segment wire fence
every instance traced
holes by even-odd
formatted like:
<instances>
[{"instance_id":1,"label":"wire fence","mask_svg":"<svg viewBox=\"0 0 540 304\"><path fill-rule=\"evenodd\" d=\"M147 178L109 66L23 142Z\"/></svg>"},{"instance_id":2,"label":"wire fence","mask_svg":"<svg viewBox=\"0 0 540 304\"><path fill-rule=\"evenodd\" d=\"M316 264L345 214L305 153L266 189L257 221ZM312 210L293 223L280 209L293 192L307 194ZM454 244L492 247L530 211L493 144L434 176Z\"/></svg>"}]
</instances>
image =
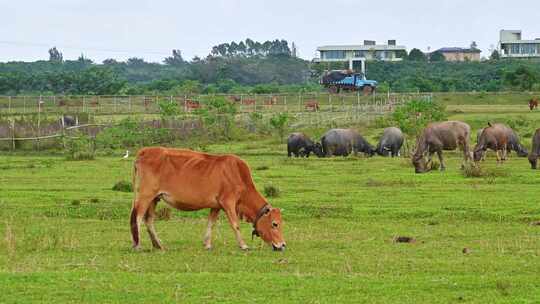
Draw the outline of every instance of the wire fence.
<instances>
[{"instance_id":1,"label":"wire fence","mask_svg":"<svg viewBox=\"0 0 540 304\"><path fill-rule=\"evenodd\" d=\"M128 114L160 114L160 105L164 103L175 104L180 112L192 112L197 109L202 108L213 98L222 97L238 106L238 113L255 112L286 112L291 113L314 112L344 112L355 111L385 112L390 111L397 105L416 98L431 98L431 94L377 94L365 96L360 93L354 94L305 93L297 94L238 94L167 96L156 95L152 96L0 96L0 115L24 115L40 113L60 114L67 113L75 114L80 113L87 113L95 115Z\"/></svg>"},{"instance_id":2,"label":"wire fence","mask_svg":"<svg viewBox=\"0 0 540 304\"><path fill-rule=\"evenodd\" d=\"M307 126L336 125L344 125L370 121L376 117L393 111L396 107L413 99L432 101L432 95L408 94L393 94L365 96L358 94L335 94L314 93L310 94L230 95L160 96L0 96L0 149L9 150L23 149L28 150L39 150L49 148L65 148L65 139L73 139L82 134L95 139L100 132L115 125L115 115L122 117L139 117L140 129L150 128L167 129L173 138L183 138L202 127L202 123L195 110L205 108L210 99L220 96L239 107L235 119L238 124L249 128L253 113L258 113L263 120L279 112L287 112L291 118L291 130ZM184 114L177 118L164 120L155 114L160 114L160 103L175 103Z\"/></svg>"}]
</instances>

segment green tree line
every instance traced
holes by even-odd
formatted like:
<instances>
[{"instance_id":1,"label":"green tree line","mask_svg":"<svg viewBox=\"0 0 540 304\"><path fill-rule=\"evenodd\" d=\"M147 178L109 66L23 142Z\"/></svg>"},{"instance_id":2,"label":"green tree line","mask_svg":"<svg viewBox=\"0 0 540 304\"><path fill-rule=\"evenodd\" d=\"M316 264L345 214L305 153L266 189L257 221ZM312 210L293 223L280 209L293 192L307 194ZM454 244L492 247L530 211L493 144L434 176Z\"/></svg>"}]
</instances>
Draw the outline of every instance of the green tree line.
<instances>
[{"instance_id":1,"label":"green tree line","mask_svg":"<svg viewBox=\"0 0 540 304\"><path fill-rule=\"evenodd\" d=\"M316 64L293 56L293 47L285 40L268 41L261 43L246 39L245 41L222 44L213 47L209 55L204 58L184 59L180 50L173 50L171 56L164 58L162 63L147 62L143 59L134 57L124 61L109 59L96 63L82 55L76 60L65 60L60 50L53 48L49 51L49 59L32 62L14 62L0 63L0 95L29 94L96 94L101 95L124 94L173 94L212 93L269 93L325 90L317 83L325 69L345 69L347 64ZM414 48L401 62L372 61L367 63L367 78L379 81L379 91L408 92L414 91L429 92L528 90L540 90L540 60L504 60L493 54L490 60L479 62L446 62L440 54L425 54Z\"/></svg>"}]
</instances>

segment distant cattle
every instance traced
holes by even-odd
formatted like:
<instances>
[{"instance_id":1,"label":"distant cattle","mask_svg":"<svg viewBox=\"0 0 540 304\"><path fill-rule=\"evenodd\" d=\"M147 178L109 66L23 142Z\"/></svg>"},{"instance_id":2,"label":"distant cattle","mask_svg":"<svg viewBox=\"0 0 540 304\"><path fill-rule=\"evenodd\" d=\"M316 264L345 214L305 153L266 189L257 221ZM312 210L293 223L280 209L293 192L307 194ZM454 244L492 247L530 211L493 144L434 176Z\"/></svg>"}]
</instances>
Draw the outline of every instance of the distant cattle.
<instances>
[{"instance_id":1,"label":"distant cattle","mask_svg":"<svg viewBox=\"0 0 540 304\"><path fill-rule=\"evenodd\" d=\"M287 142L287 149L288 157L291 157L293 155L296 157L309 157L310 153L312 152L319 157L323 157L324 155L322 149L321 143L314 143L309 137L302 133L297 132L289 135Z\"/></svg>"},{"instance_id":2,"label":"distant cattle","mask_svg":"<svg viewBox=\"0 0 540 304\"><path fill-rule=\"evenodd\" d=\"M538 102L539 102L538 98L535 97L530 100L529 101L529 107L531 111L537 108L538 108Z\"/></svg>"},{"instance_id":3,"label":"distant cattle","mask_svg":"<svg viewBox=\"0 0 540 304\"><path fill-rule=\"evenodd\" d=\"M277 99L278 101L277 97L273 96L272 97L264 101L264 105L266 106L270 106L277 105Z\"/></svg>"},{"instance_id":4,"label":"distant cattle","mask_svg":"<svg viewBox=\"0 0 540 304\"><path fill-rule=\"evenodd\" d=\"M532 169L537 169L537 162L538 158L540 155L540 128L538 129L537 129L532 139L532 147L528 157Z\"/></svg>"},{"instance_id":5,"label":"distant cattle","mask_svg":"<svg viewBox=\"0 0 540 304\"><path fill-rule=\"evenodd\" d=\"M78 117L75 117L67 115L63 115L61 118L61 122L62 126L67 127L72 127L78 125Z\"/></svg>"},{"instance_id":6,"label":"distant cattle","mask_svg":"<svg viewBox=\"0 0 540 304\"><path fill-rule=\"evenodd\" d=\"M185 100L185 111L188 112L192 111L193 110L201 108L199 101L194 100L190 100L189 99Z\"/></svg>"},{"instance_id":7,"label":"distant cattle","mask_svg":"<svg viewBox=\"0 0 540 304\"><path fill-rule=\"evenodd\" d=\"M158 202L162 200L172 207L185 211L194 211L204 209L210 209L204 243L205 248L211 249L212 228L216 221L220 210L224 210L241 249L249 249L241 235L239 224L240 219L244 219L253 224L252 235L259 236L275 250L284 250L286 245L282 235L282 222L280 209L274 208L267 201L257 190L254 184L249 167L243 160L233 155L214 155L186 150L156 147L139 150L133 168L133 176L134 198L130 222L134 250L140 248L140 229L141 221L145 222L153 247L159 249L163 248L154 228L155 209Z\"/></svg>"},{"instance_id":8,"label":"distant cattle","mask_svg":"<svg viewBox=\"0 0 540 304\"><path fill-rule=\"evenodd\" d=\"M399 128L393 127L389 127L384 130L382 135L376 148L377 153L382 156L389 156L394 157L399 156L400 150L403 144L404 140L404 136L402 132Z\"/></svg>"},{"instance_id":9,"label":"distant cattle","mask_svg":"<svg viewBox=\"0 0 540 304\"><path fill-rule=\"evenodd\" d=\"M256 102L255 99L243 99L241 102L242 105L255 105Z\"/></svg>"},{"instance_id":10,"label":"distant cattle","mask_svg":"<svg viewBox=\"0 0 540 304\"><path fill-rule=\"evenodd\" d=\"M229 98L230 100L235 102L239 102L241 101L241 97L237 96L229 96Z\"/></svg>"},{"instance_id":11,"label":"distant cattle","mask_svg":"<svg viewBox=\"0 0 540 304\"><path fill-rule=\"evenodd\" d=\"M321 141L322 146L325 156L347 156L351 153L357 154L359 151L369 156L373 156L375 152L375 148L366 141L356 130L350 129L331 129L322 136Z\"/></svg>"},{"instance_id":12,"label":"distant cattle","mask_svg":"<svg viewBox=\"0 0 540 304\"><path fill-rule=\"evenodd\" d=\"M314 100L309 100L307 101L306 101L304 105L305 105L305 109L309 111L319 111L320 109L320 105L318 101Z\"/></svg>"},{"instance_id":13,"label":"distant cattle","mask_svg":"<svg viewBox=\"0 0 540 304\"><path fill-rule=\"evenodd\" d=\"M416 150L412 158L412 162L415 168L415 173L423 173L429 171L433 153L437 153L440 163L440 170L443 171L446 167L443 158L442 151L447 150L451 151L461 147L464 157L464 161L469 161L471 157L470 154L470 145L469 141L471 129L469 125L463 122L457 121L449 121L445 122L429 123L418 139L416 145ZM427 162L425 157L426 153L428 157Z\"/></svg>"}]
</instances>

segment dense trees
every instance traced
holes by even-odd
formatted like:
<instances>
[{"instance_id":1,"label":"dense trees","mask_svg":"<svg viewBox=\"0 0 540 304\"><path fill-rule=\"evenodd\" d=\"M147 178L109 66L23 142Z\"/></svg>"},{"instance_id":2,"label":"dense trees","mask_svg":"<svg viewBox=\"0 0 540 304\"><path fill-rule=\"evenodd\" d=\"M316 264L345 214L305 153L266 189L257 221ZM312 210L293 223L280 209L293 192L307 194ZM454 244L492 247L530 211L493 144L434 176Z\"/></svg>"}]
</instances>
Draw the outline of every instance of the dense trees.
<instances>
[{"instance_id":1,"label":"dense trees","mask_svg":"<svg viewBox=\"0 0 540 304\"><path fill-rule=\"evenodd\" d=\"M291 56L292 52L287 41L283 40L266 41L262 43L247 38L245 41L227 43L223 43L213 47L210 55L216 57L223 57L246 56L248 57L253 56L262 56L275 55Z\"/></svg>"},{"instance_id":2,"label":"dense trees","mask_svg":"<svg viewBox=\"0 0 540 304\"><path fill-rule=\"evenodd\" d=\"M213 93L264 93L323 90L317 83L324 69L345 69L347 64L315 64L292 56L287 42L283 40L266 41L262 43L247 39L243 41L221 44L213 48L209 56L202 58L196 57L189 61L184 60L179 50L173 50L172 55L164 59L163 64L147 62L140 58L133 57L123 62L108 58L101 64L94 63L83 55L76 60L64 60L60 51L53 47L49 52L49 60L30 62L16 62L0 63L0 94L170 94ZM482 62L445 62L436 52L431 54L429 63L426 55L416 48L408 54L401 54L405 61L397 62L372 61L367 63L367 76L380 82L380 90L399 92L424 91L489 91L512 90L540 90L540 61L530 60L498 60L498 56L491 56L490 60Z\"/></svg>"}]
</instances>

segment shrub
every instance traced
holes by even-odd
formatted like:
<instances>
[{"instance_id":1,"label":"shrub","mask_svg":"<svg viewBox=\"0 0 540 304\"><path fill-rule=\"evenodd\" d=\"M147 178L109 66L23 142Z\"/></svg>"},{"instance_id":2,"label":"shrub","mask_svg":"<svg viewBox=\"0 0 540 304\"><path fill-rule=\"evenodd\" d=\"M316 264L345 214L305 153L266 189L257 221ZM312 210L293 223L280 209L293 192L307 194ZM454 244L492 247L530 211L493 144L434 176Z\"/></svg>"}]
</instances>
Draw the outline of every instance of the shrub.
<instances>
[{"instance_id":1,"label":"shrub","mask_svg":"<svg viewBox=\"0 0 540 304\"><path fill-rule=\"evenodd\" d=\"M397 123L403 132L410 135L417 135L429 122L446 120L447 114L444 105L435 101L417 100L413 100L403 105L398 107L392 115L392 117Z\"/></svg>"},{"instance_id":2,"label":"shrub","mask_svg":"<svg viewBox=\"0 0 540 304\"><path fill-rule=\"evenodd\" d=\"M112 188L113 191L126 192L132 192L133 190L132 184L130 182L124 181L118 181Z\"/></svg>"},{"instance_id":3,"label":"shrub","mask_svg":"<svg viewBox=\"0 0 540 304\"><path fill-rule=\"evenodd\" d=\"M270 198L279 197L280 193L280 191L278 187L272 185L268 185L264 187L264 190L265 196Z\"/></svg>"},{"instance_id":4,"label":"shrub","mask_svg":"<svg viewBox=\"0 0 540 304\"><path fill-rule=\"evenodd\" d=\"M283 139L287 128L287 124L289 120L289 118L288 113L278 113L271 117L269 122L272 128L276 130L279 136L281 142L283 142Z\"/></svg>"},{"instance_id":5,"label":"shrub","mask_svg":"<svg viewBox=\"0 0 540 304\"><path fill-rule=\"evenodd\" d=\"M77 133L78 137L73 137L67 138L65 142L66 150L66 159L71 161L88 160L95 160L95 145L94 141L87 136L86 136L81 133Z\"/></svg>"}]
</instances>

